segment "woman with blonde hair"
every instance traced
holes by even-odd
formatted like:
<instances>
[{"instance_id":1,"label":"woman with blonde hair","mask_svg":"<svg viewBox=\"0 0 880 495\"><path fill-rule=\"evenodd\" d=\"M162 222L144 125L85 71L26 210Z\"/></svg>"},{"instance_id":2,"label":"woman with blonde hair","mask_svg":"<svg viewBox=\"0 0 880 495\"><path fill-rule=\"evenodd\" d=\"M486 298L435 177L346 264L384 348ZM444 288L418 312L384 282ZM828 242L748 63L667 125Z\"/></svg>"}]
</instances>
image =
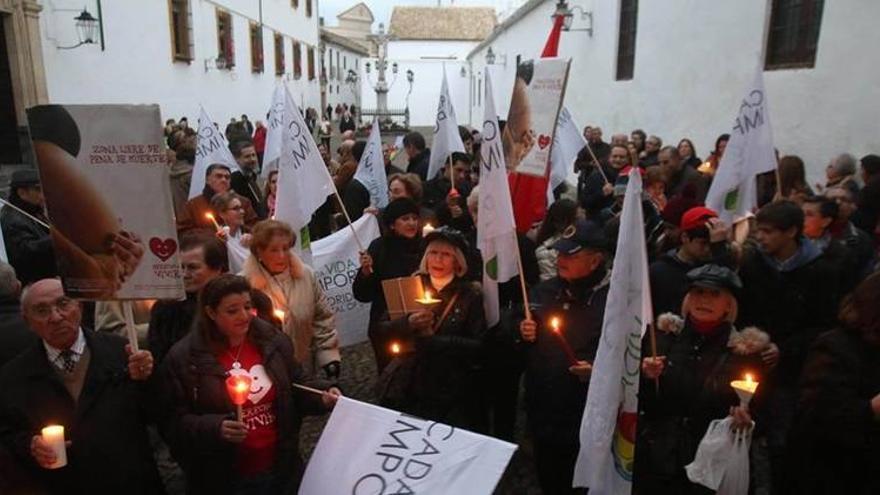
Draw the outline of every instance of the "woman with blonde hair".
<instances>
[{"instance_id":1,"label":"woman with blonde hair","mask_svg":"<svg viewBox=\"0 0 880 495\"><path fill-rule=\"evenodd\" d=\"M779 352L766 333L753 327L739 331L733 326L738 310L736 295L743 287L738 275L727 267L708 264L688 272L689 289L682 304L682 317L666 313L657 318L656 357L644 357L642 361L635 457L634 488L640 493L663 494L685 494L704 493L703 488L688 480L684 467L694 459L698 445L712 420L732 415L734 428L750 432L752 422L749 407L741 405L729 383L750 374L755 381L762 382L768 370L777 363ZM765 390L760 387L752 404L757 407ZM643 356L651 355L651 345L643 344Z\"/></svg>"},{"instance_id":2,"label":"woman with blonde hair","mask_svg":"<svg viewBox=\"0 0 880 495\"><path fill-rule=\"evenodd\" d=\"M274 220L263 220L253 228L250 247L251 253L245 262L241 274L247 278L254 289L264 292L272 301L277 316L281 320L284 333L292 340L296 359L303 365L307 372L313 373L321 368L330 379L338 378L340 370L339 342L333 313L311 268L306 265L291 250L296 240L296 235L287 223Z\"/></svg>"}]
</instances>

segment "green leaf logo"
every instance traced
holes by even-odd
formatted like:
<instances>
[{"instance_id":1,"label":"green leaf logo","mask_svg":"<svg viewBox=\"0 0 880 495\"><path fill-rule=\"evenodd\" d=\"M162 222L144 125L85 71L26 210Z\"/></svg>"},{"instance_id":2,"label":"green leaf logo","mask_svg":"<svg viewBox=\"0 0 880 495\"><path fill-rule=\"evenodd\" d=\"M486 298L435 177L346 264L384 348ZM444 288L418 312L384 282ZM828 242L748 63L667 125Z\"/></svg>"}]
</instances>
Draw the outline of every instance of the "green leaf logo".
<instances>
[{"instance_id":1,"label":"green leaf logo","mask_svg":"<svg viewBox=\"0 0 880 495\"><path fill-rule=\"evenodd\" d=\"M498 262L497 255L486 262L484 268L487 274L492 280L497 281L498 269Z\"/></svg>"},{"instance_id":2,"label":"green leaf logo","mask_svg":"<svg viewBox=\"0 0 880 495\"><path fill-rule=\"evenodd\" d=\"M301 229L300 233L301 245L302 250L305 251L310 249L310 237L309 228L310 227L306 226Z\"/></svg>"},{"instance_id":3,"label":"green leaf logo","mask_svg":"<svg viewBox=\"0 0 880 495\"><path fill-rule=\"evenodd\" d=\"M730 191L725 197L724 202L724 208L728 211L736 211L738 203L738 198L739 188Z\"/></svg>"}]
</instances>

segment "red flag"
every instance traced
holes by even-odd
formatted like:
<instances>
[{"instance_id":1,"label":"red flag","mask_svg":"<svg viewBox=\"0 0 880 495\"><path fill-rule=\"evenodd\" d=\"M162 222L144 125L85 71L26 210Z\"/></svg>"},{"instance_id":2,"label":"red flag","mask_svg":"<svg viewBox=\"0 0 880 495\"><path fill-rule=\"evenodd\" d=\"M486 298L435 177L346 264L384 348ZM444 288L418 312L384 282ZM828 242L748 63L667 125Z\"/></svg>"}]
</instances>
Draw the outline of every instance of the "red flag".
<instances>
[{"instance_id":1,"label":"red flag","mask_svg":"<svg viewBox=\"0 0 880 495\"><path fill-rule=\"evenodd\" d=\"M544 217L546 209L547 190L549 179L549 165L544 177L539 177L515 173L509 174L509 180L517 231L525 234L533 224ZM565 16L554 16L554 24L541 56L543 58L551 58L557 56Z\"/></svg>"}]
</instances>

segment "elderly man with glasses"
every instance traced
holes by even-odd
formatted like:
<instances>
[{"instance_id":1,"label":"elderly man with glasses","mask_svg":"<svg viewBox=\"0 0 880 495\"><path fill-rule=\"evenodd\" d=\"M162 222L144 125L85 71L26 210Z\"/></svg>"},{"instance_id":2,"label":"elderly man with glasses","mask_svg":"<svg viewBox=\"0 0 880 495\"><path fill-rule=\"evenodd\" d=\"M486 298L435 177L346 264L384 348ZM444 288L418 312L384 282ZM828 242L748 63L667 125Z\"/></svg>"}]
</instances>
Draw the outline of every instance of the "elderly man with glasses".
<instances>
[{"instance_id":1,"label":"elderly man with glasses","mask_svg":"<svg viewBox=\"0 0 880 495\"><path fill-rule=\"evenodd\" d=\"M66 296L59 279L42 279L27 287L22 294L22 314L27 325L41 339L0 369L0 442L28 469L47 493L162 493L163 489L153 459L146 428L150 380L153 370L153 359L148 351L131 352L124 339L114 335L94 332L81 328L82 310L79 302ZM67 463L65 467L53 468L58 455L41 436L41 429L48 425L64 426Z\"/></svg>"}]
</instances>

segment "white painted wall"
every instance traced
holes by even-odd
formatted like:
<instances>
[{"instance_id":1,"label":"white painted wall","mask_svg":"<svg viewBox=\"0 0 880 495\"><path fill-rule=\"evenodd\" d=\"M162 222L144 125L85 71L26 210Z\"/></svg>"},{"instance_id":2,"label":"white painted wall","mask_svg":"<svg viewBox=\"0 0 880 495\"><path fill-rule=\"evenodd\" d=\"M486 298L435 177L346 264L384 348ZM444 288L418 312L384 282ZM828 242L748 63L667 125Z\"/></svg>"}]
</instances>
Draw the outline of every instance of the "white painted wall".
<instances>
[{"instance_id":1,"label":"white painted wall","mask_svg":"<svg viewBox=\"0 0 880 495\"><path fill-rule=\"evenodd\" d=\"M762 59L771 0L754 0L747 2L710 2L695 0L668 0L664 2L639 1L637 40L634 78L629 81L615 81L619 1L576 0L572 2L593 13L595 33L591 39L586 32L563 32L560 56L573 58L565 103L579 124L600 124L607 141L614 132L627 132L639 127L673 145L684 136L692 138L701 157L706 157L718 135L729 131L744 88ZM880 152L877 117L880 113L880 68L875 62L880 33L873 24L880 16L880 1L852 0L841 2L825 2L815 67L811 69L764 71L776 146L782 154L796 154L804 158L811 183L823 179L825 166L832 155L845 151L858 155ZM503 117L508 111L517 53L525 59L539 56L550 29L554 2L548 0L490 43L495 53L507 56L507 66L492 66L498 110ZM470 58L479 74L485 63L485 47ZM479 125L483 109L473 109L471 125ZM573 28L582 27L585 22L575 19Z\"/></svg>"},{"instance_id":2,"label":"white painted wall","mask_svg":"<svg viewBox=\"0 0 880 495\"><path fill-rule=\"evenodd\" d=\"M350 50L343 46L325 40L324 65L328 79L327 84L327 101L335 110L336 104L358 104L361 86L357 83L353 86L345 82L348 70L354 70L361 77L363 70L363 55ZM331 72L331 56L333 70Z\"/></svg>"},{"instance_id":3,"label":"white painted wall","mask_svg":"<svg viewBox=\"0 0 880 495\"><path fill-rule=\"evenodd\" d=\"M388 108L405 108L409 86L406 81L406 70L414 71L414 81L409 101L411 115L410 126L434 126L444 66L446 70L450 90L459 123L466 125L469 118L470 102L471 96L469 82L470 68L466 56L477 44L476 42L454 41L389 41L388 50L389 69L387 75L389 82L393 79L390 68L390 63L397 62L398 66L397 80L388 93ZM376 108L376 94L367 80L367 73L361 68L363 108ZM375 69L375 59L369 59L374 69L369 75L369 80L375 83L377 75ZM461 77L460 73L462 66L466 69L468 77Z\"/></svg>"},{"instance_id":4,"label":"white painted wall","mask_svg":"<svg viewBox=\"0 0 880 495\"><path fill-rule=\"evenodd\" d=\"M190 63L173 61L168 4L166 0L102 2L106 51L102 52L97 45L87 45L71 50L58 50L58 46L72 45L78 41L73 19L83 7L82 0L45 0L40 22L44 60L50 101L56 103L159 103L163 119L187 116L194 125L200 102L218 123L228 122L229 118L246 113L254 120L264 119L269 106L273 89L278 81L284 80L298 104L318 108L320 104L319 83L318 21L316 4L311 18L305 16L305 2L294 11L289 0L263 0L263 27L264 73L253 73L251 68L249 22L259 20L258 2L251 0L191 0L194 60ZM205 70L205 59L217 57L216 6L223 7L232 14L234 47L236 65L233 71ZM286 77L275 76L274 60L274 32L285 34ZM303 42L301 80L292 80L293 63L292 38ZM315 79L308 81L306 44L315 47ZM87 9L97 17L94 0L86 0Z\"/></svg>"}]
</instances>

